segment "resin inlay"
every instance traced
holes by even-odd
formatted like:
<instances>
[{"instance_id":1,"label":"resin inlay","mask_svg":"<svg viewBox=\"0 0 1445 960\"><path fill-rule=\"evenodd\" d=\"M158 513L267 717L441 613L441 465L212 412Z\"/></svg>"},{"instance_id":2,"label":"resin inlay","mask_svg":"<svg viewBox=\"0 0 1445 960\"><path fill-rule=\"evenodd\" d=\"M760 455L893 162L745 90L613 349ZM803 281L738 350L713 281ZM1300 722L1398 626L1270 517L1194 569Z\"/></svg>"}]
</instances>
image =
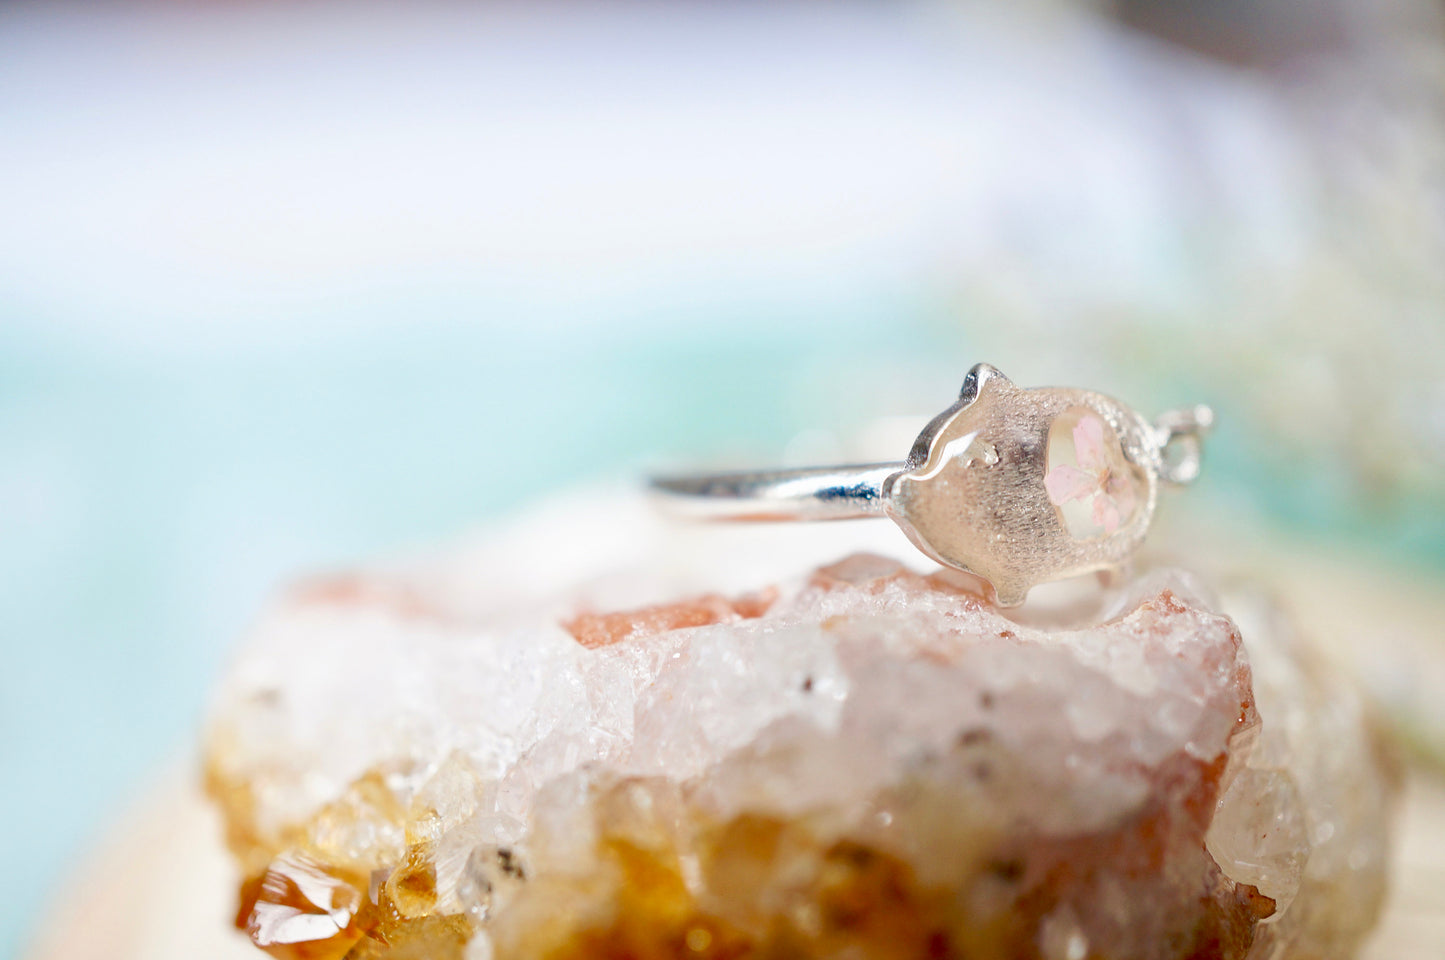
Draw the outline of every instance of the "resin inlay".
<instances>
[{"instance_id":1,"label":"resin inlay","mask_svg":"<svg viewBox=\"0 0 1445 960\"><path fill-rule=\"evenodd\" d=\"M1057 417L1050 430L1048 472L1045 478L1045 485L1050 501L1059 508L1070 534L1078 539L1089 539L1114 533L1131 519L1137 506L1139 481L1134 470L1125 458L1120 444L1112 429L1092 410L1076 406Z\"/></svg>"}]
</instances>

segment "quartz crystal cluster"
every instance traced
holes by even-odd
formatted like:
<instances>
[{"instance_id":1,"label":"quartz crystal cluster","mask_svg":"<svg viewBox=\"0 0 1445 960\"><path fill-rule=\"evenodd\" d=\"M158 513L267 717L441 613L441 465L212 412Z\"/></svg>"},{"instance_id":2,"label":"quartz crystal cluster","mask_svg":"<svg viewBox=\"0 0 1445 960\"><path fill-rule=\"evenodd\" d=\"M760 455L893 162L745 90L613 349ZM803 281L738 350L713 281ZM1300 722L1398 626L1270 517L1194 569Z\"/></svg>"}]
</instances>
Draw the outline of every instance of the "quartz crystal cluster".
<instances>
[{"instance_id":1,"label":"quartz crystal cluster","mask_svg":"<svg viewBox=\"0 0 1445 960\"><path fill-rule=\"evenodd\" d=\"M208 780L243 872L236 923L260 947L281 958L458 958L973 958L1346 958L1372 923L1382 894L1390 776L1356 696L1314 667L1262 606L1245 604L1239 621L1222 615L1187 576L1159 569L1113 589L1105 610L1044 625L1006 618L967 574L919 574L879 555L855 554L750 593L700 594L618 609L570 598L481 617L464 603L465 584L431 592L402 576L362 575L296 590L257 628L220 693L207 742Z\"/></svg>"}]
</instances>

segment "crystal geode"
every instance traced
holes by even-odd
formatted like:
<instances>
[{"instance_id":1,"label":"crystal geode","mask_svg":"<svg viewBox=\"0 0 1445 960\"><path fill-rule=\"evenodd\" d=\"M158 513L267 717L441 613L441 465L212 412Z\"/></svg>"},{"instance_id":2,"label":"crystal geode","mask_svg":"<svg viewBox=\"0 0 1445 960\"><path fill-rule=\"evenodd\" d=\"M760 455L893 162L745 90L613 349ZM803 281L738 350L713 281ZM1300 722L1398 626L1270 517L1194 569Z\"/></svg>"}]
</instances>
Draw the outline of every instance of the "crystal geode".
<instances>
[{"instance_id":1,"label":"crystal geode","mask_svg":"<svg viewBox=\"0 0 1445 960\"><path fill-rule=\"evenodd\" d=\"M294 958L1044 958L1335 958L1348 956L1374 920L1383 892L1390 774L1351 688L1318 671L1259 605L1242 604L1245 638L1187 576L1161 569L1112 589L1081 622L1031 626L1002 615L967 574L918 574L877 555L859 554L751 593L713 593L619 609L571 596L488 607L468 603L466 576L357 575L297 590L254 632L221 692L207 744L208 777L244 875L236 924L275 956Z\"/></svg>"}]
</instances>

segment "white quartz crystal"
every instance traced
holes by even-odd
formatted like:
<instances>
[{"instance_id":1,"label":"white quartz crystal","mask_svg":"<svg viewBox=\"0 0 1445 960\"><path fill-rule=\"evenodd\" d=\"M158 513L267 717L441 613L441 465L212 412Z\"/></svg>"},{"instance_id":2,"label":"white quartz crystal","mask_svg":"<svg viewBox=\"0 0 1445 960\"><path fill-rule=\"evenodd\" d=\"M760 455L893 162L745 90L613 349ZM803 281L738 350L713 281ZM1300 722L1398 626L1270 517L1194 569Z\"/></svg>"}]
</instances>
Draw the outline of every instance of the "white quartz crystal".
<instances>
[{"instance_id":1,"label":"white quartz crystal","mask_svg":"<svg viewBox=\"0 0 1445 960\"><path fill-rule=\"evenodd\" d=\"M252 633L217 698L208 744L209 771L244 868L255 874L292 846L374 877L368 894L404 918L465 915L472 931L468 956L504 957L563 947L567 937L623 928L630 892L608 871L603 839L615 831L675 867L688 904L710 923L678 934L700 956L726 936L761 944L785 921L796 943L833 944L828 918L808 914L820 859L767 860L759 881L734 888L719 880L708 832L753 819L802 824L821 850L845 840L899 861L918 891L955 890L933 943L952 943L948 917L1001 917L997 943L1029 942L1040 957L1345 956L1369 927L1381 896L1390 783L1358 696L1316 667L1265 603L1226 591L1224 607L1188 574L1158 569L1115 584L1066 587L1008 616L987 604L966 574L928 581L878 554L911 557L889 525L794 529L670 528L630 497L560 503L492 538L429 558L296 589ZM651 628L588 647L567 626L580 613L613 614L700 596L765 591L756 617L723 611L718 622L660 631ZM424 896L409 896L410 864L425 866ZM1180 919L1180 906L1205 901L1200 920ZM594 545L583 557L566 550L579 539Z\"/></svg>"}]
</instances>

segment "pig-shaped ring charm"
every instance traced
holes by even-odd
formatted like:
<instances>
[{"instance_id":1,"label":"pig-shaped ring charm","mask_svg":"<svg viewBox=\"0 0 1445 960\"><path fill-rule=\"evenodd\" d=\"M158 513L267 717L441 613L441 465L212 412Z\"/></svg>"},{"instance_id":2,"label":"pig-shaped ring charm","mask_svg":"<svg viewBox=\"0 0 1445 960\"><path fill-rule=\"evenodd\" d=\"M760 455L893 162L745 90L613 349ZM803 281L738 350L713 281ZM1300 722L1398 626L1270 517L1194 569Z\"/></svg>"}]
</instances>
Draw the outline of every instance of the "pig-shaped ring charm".
<instances>
[{"instance_id":1,"label":"pig-shaped ring charm","mask_svg":"<svg viewBox=\"0 0 1445 960\"><path fill-rule=\"evenodd\" d=\"M1127 406L1105 395L1074 388L1019 388L994 367L980 363L969 371L957 402L927 424L905 462L655 479L654 486L675 502L692 504L692 512L723 519L835 519L883 514L892 518L921 551L944 565L974 573L991 583L1000 606L1016 606L1039 583L1121 566L1144 540L1153 516L1160 482L1189 483L1199 472L1199 439L1213 421L1207 406L1167 413L1152 423Z\"/></svg>"}]
</instances>

